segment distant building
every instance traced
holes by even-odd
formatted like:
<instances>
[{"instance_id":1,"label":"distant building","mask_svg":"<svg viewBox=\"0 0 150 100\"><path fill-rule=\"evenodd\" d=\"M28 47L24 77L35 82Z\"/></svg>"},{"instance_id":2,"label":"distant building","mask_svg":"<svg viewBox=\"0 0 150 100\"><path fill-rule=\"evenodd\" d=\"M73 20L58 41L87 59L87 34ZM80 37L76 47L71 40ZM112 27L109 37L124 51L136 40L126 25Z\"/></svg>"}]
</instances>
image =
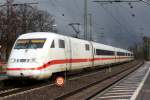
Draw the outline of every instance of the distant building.
<instances>
[{"instance_id":1,"label":"distant building","mask_svg":"<svg viewBox=\"0 0 150 100\"><path fill-rule=\"evenodd\" d=\"M146 60L150 60L150 37L145 37L143 38L144 44L144 57Z\"/></svg>"}]
</instances>

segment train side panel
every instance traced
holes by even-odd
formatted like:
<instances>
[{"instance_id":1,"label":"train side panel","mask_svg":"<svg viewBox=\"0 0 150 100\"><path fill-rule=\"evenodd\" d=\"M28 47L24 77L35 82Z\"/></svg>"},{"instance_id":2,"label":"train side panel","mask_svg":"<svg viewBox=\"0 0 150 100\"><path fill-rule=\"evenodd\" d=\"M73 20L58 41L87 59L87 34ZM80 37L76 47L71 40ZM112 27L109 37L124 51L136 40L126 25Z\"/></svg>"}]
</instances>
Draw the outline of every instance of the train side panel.
<instances>
[{"instance_id":1,"label":"train side panel","mask_svg":"<svg viewBox=\"0 0 150 100\"><path fill-rule=\"evenodd\" d=\"M71 49L70 53L71 52L72 61L70 62L72 62L71 65L71 70L80 69L88 67L92 67L93 56L92 55L92 46L90 42L88 41L78 39L74 38L70 38Z\"/></svg>"},{"instance_id":2,"label":"train side panel","mask_svg":"<svg viewBox=\"0 0 150 100\"><path fill-rule=\"evenodd\" d=\"M70 70L70 65L71 65L70 61L71 57L70 50L69 42L69 38L65 36L57 35L56 36L56 37L51 40L51 44L49 46L49 51L47 55L47 59L46 62L50 61L50 62L49 66L47 70L52 71L52 73L60 72L68 70Z\"/></svg>"},{"instance_id":3,"label":"train side panel","mask_svg":"<svg viewBox=\"0 0 150 100\"><path fill-rule=\"evenodd\" d=\"M102 65L115 63L116 62L115 59L115 51L114 47L108 46L103 44L93 43L94 53L94 66Z\"/></svg>"}]
</instances>

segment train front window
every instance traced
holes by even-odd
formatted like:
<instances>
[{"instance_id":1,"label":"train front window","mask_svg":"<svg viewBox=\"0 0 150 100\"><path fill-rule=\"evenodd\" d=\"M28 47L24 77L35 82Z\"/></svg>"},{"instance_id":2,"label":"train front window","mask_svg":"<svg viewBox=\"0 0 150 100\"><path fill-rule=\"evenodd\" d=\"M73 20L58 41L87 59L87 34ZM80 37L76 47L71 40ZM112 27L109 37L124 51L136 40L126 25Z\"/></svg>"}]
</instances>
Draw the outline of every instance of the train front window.
<instances>
[{"instance_id":1,"label":"train front window","mask_svg":"<svg viewBox=\"0 0 150 100\"><path fill-rule=\"evenodd\" d=\"M43 48L43 46L45 42L46 39L33 39L31 40L30 41L30 46L29 44L28 49Z\"/></svg>"},{"instance_id":2,"label":"train front window","mask_svg":"<svg viewBox=\"0 0 150 100\"><path fill-rule=\"evenodd\" d=\"M13 48L16 49L32 49L43 48L44 42L45 44L46 39L19 39L16 43L15 47Z\"/></svg>"}]
</instances>

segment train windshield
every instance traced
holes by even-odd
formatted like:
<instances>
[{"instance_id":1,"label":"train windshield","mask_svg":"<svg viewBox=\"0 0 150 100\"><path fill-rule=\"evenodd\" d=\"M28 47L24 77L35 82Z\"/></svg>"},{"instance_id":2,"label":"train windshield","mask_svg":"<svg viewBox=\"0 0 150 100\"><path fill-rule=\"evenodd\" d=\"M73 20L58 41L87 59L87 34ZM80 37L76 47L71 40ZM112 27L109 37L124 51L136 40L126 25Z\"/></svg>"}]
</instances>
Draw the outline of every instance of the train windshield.
<instances>
[{"instance_id":1,"label":"train windshield","mask_svg":"<svg viewBox=\"0 0 150 100\"><path fill-rule=\"evenodd\" d=\"M17 40L16 44L14 48L15 49L32 49L43 48L44 42L45 44L46 39L42 39L44 38L40 39L21 39Z\"/></svg>"}]
</instances>

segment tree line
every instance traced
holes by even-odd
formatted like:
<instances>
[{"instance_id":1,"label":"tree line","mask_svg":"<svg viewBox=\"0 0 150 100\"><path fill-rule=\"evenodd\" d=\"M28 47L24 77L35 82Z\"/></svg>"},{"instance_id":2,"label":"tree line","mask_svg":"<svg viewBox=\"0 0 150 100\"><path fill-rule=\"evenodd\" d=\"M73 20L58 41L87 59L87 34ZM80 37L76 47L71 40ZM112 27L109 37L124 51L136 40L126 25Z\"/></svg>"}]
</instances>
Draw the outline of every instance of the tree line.
<instances>
[{"instance_id":1,"label":"tree line","mask_svg":"<svg viewBox=\"0 0 150 100\"><path fill-rule=\"evenodd\" d=\"M0 6L0 46L1 44L0 53L1 53L0 55L2 58L7 60L11 49L17 37L22 34L29 32L38 32L36 31L45 32L49 31L53 32L57 32L57 31L56 27L52 27L55 25L55 20L54 16L49 13L46 11L40 10L36 7L34 7L31 5L26 3L22 4L15 4L12 2L6 2L6 4Z\"/></svg>"}]
</instances>

